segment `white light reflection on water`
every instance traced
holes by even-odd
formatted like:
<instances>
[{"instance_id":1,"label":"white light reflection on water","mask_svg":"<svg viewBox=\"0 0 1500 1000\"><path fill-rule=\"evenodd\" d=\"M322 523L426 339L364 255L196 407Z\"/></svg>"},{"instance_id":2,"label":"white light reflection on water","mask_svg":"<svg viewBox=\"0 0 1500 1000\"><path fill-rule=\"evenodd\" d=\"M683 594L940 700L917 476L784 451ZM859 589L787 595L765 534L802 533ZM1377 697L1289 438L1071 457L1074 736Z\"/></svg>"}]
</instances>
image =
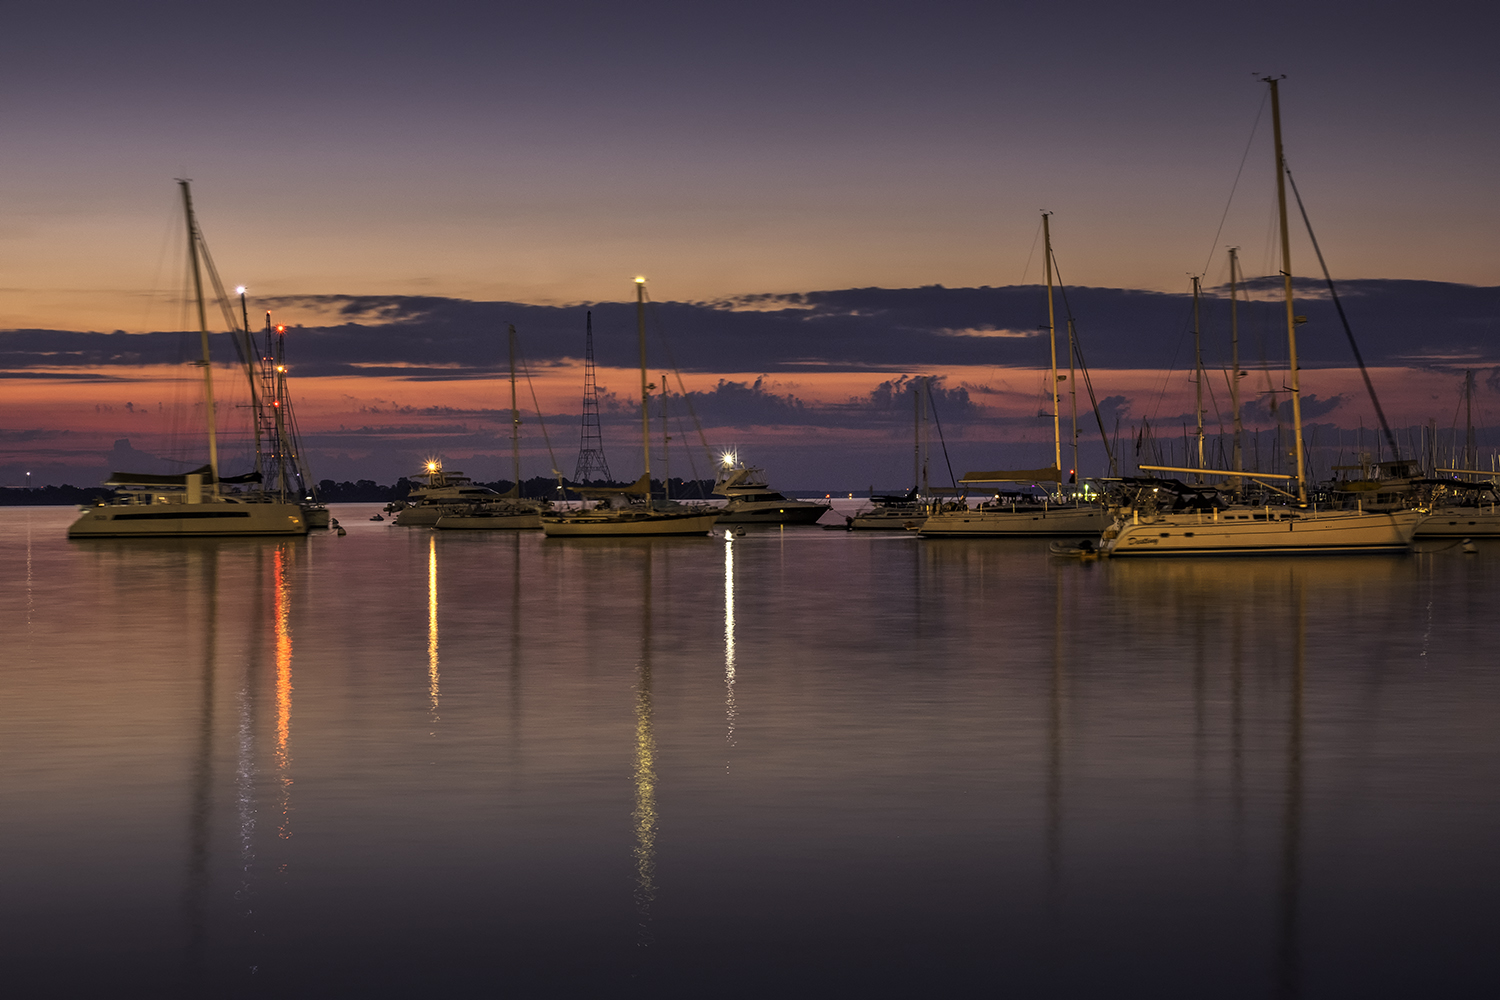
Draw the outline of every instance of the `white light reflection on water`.
<instances>
[{"instance_id":1,"label":"white light reflection on water","mask_svg":"<svg viewBox=\"0 0 1500 1000\"><path fill-rule=\"evenodd\" d=\"M736 674L734 580L734 540L732 534L726 532L724 540L724 631L726 744L731 748L735 745L735 731L736 713L735 690ZM726 772L730 765L726 761Z\"/></svg>"},{"instance_id":2,"label":"white light reflection on water","mask_svg":"<svg viewBox=\"0 0 1500 1000\"><path fill-rule=\"evenodd\" d=\"M427 644L430 716L433 723L439 722L440 685L438 619L437 546L436 531L429 536L429 547L427 572L428 582L428 632Z\"/></svg>"}]
</instances>

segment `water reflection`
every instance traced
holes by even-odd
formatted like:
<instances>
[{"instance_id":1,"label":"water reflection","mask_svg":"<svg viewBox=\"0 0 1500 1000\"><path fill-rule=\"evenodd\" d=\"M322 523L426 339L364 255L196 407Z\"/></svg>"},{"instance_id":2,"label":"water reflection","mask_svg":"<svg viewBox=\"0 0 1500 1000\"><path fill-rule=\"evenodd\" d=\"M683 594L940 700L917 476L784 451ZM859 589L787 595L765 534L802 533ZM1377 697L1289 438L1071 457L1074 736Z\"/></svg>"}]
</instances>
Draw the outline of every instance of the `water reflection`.
<instances>
[{"instance_id":1,"label":"water reflection","mask_svg":"<svg viewBox=\"0 0 1500 1000\"><path fill-rule=\"evenodd\" d=\"M186 975L190 986L201 982L204 976L207 938L207 897L210 885L210 842L214 792L215 705L218 614L218 549L211 546L195 546L186 552L186 563L195 571L184 575L187 580L195 582L198 594L201 653L199 668L199 713L195 759L189 799L187 868L185 897L186 947Z\"/></svg>"},{"instance_id":2,"label":"water reflection","mask_svg":"<svg viewBox=\"0 0 1500 1000\"><path fill-rule=\"evenodd\" d=\"M732 748L735 744L735 724L736 720L735 685L736 677L734 547L732 536L726 533L724 543L724 632L726 744ZM730 765L726 761L726 772Z\"/></svg>"},{"instance_id":3,"label":"water reflection","mask_svg":"<svg viewBox=\"0 0 1500 1000\"><path fill-rule=\"evenodd\" d=\"M428 577L428 667L430 714L431 720L435 723L439 721L440 683L438 643L438 599L436 531L429 536Z\"/></svg>"},{"instance_id":4,"label":"water reflection","mask_svg":"<svg viewBox=\"0 0 1500 1000\"><path fill-rule=\"evenodd\" d=\"M634 773L635 803L633 814L636 842L633 854L636 864L636 885L634 897L637 914L637 945L644 947L651 943L651 906L656 897L655 870L655 846L657 830L655 755L656 751L653 724L651 643L652 615L652 547L644 547L640 653L637 675Z\"/></svg>"},{"instance_id":5,"label":"water reflection","mask_svg":"<svg viewBox=\"0 0 1500 1000\"><path fill-rule=\"evenodd\" d=\"M278 775L280 816L277 835L284 839L291 837L291 819L290 798L292 782L290 748L292 697L292 634L290 622L291 594L288 563L291 555L291 545L281 544L273 552L274 582L275 676L276 736L274 755Z\"/></svg>"},{"instance_id":6,"label":"water reflection","mask_svg":"<svg viewBox=\"0 0 1500 1000\"><path fill-rule=\"evenodd\" d=\"M1306 618L1305 591L1298 581L1291 582L1293 608L1292 649L1293 658L1287 732L1286 765L1281 854L1281 881L1279 894L1278 963L1278 994L1292 999L1301 995L1301 953L1299 935L1303 790L1303 730Z\"/></svg>"}]
</instances>

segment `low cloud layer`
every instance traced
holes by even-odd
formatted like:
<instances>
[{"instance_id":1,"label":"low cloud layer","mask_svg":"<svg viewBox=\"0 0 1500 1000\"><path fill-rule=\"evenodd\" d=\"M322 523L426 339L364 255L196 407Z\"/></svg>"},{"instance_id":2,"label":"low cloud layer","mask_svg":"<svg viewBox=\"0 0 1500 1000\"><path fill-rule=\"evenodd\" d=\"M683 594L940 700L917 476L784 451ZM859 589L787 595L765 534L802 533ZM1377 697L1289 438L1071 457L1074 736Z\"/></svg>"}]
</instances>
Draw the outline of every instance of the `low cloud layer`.
<instances>
[{"instance_id":1,"label":"low cloud layer","mask_svg":"<svg viewBox=\"0 0 1500 1000\"><path fill-rule=\"evenodd\" d=\"M692 372L906 371L933 366L1041 367L1048 361L1045 294L1039 286L962 288L928 287L906 289L862 288L692 303L653 303L649 310L652 364ZM549 306L412 296L309 296L266 303L273 308L308 307L343 321L291 330L288 349L300 376L371 375L437 381L492 376L506 366L506 324L515 323L530 364L542 366L582 357L585 312L592 309L598 362L610 368L637 364L634 306L628 302ZM1344 283L1339 292L1366 361L1371 365L1469 367L1500 363L1500 288L1417 281L1357 280ZM1073 316L1085 358L1093 369L1181 369L1192 365L1191 296L1121 289L1075 288L1055 297L1059 329ZM181 363L194 349L183 334L13 330L0 332L0 367L14 376L37 372L108 368ZM1300 359L1305 367L1349 367L1354 358L1324 285L1299 281ZM1252 301L1240 307L1241 357L1246 366L1284 363L1286 348L1274 281L1251 282ZM1229 309L1226 291L1218 288L1202 300L1204 357L1210 368L1228 365ZM229 361L233 351L222 336L216 349Z\"/></svg>"}]
</instances>

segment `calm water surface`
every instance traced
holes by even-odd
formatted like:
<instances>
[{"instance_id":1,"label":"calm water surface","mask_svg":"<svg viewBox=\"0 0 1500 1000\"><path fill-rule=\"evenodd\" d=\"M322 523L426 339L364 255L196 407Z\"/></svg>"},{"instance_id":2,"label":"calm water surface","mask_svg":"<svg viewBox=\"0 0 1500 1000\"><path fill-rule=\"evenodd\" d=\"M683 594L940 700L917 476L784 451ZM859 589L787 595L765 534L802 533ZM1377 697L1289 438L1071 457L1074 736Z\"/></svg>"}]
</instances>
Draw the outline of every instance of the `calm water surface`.
<instances>
[{"instance_id":1,"label":"calm water surface","mask_svg":"<svg viewBox=\"0 0 1500 1000\"><path fill-rule=\"evenodd\" d=\"M1362 996L1460 995L1492 984L1500 907L1500 689L1493 628L1500 595L1500 544L1468 556L1439 542L1412 556L1078 564L1049 557L1044 541L920 540L907 534L756 530L739 539L546 540L537 533L442 533L367 522L372 506L337 509L350 534L298 540L66 541L71 508L0 509L0 845L0 969L17 996L82 989L204 996L584 996L947 995Z\"/></svg>"}]
</instances>

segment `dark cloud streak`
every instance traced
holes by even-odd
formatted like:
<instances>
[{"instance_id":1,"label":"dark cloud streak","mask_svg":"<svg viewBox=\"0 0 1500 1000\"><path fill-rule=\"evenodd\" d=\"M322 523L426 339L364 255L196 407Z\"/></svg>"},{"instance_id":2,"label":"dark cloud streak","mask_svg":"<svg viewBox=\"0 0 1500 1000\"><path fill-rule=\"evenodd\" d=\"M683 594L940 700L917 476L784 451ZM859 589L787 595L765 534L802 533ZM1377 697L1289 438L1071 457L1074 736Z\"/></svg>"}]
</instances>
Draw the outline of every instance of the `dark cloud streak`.
<instances>
[{"instance_id":1,"label":"dark cloud streak","mask_svg":"<svg viewBox=\"0 0 1500 1000\"><path fill-rule=\"evenodd\" d=\"M929 287L898 289L870 288L758 296L715 302L663 302L649 307L653 366L668 367L669 355L684 372L786 372L837 370L900 373L920 367L957 366L1041 367L1047 362L1045 293L1037 286L961 288ZM281 307L313 307L348 321L288 331L288 357L299 376L376 375L434 381L494 376L506 368L505 325L515 323L533 367L581 357L585 309L593 309L597 358L603 366L631 368L636 364L634 305L615 302L554 306L417 296L306 296L269 303ZM1500 362L1500 289L1425 281L1357 280L1342 283L1340 293L1367 362L1376 366L1463 367ZM1086 356L1095 370L1182 368L1190 354L1190 296L1124 289L1072 288L1067 295ZM184 334L16 330L0 333L0 367L18 373L182 363L185 359ZM1298 311L1309 319L1298 337L1304 367L1349 367L1354 359L1322 284L1300 280ZM1246 366L1285 363L1280 307L1265 280L1250 283L1257 300L1241 305L1241 359ZM1228 302L1225 294L1208 294L1203 303L1205 358L1213 368L1228 362ZM215 346L225 362L234 356L226 337ZM1058 298L1059 328L1067 314Z\"/></svg>"}]
</instances>

